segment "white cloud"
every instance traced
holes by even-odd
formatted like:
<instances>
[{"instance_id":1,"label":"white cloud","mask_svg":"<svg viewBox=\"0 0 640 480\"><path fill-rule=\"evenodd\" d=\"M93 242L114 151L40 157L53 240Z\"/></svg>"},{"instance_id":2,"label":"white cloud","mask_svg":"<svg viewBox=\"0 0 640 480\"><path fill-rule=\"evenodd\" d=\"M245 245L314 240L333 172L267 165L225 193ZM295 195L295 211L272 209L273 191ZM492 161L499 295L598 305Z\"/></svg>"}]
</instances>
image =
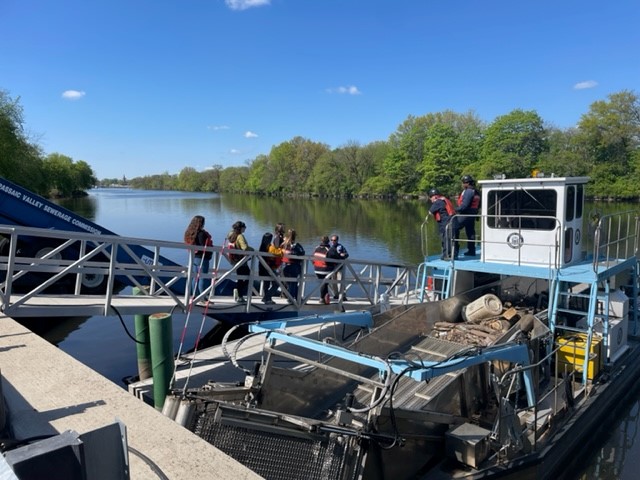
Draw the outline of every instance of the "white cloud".
<instances>
[{"instance_id":1,"label":"white cloud","mask_svg":"<svg viewBox=\"0 0 640 480\"><path fill-rule=\"evenodd\" d=\"M244 137L247 138L256 138L259 136L255 133L250 131L246 131L244 134Z\"/></svg>"},{"instance_id":2,"label":"white cloud","mask_svg":"<svg viewBox=\"0 0 640 480\"><path fill-rule=\"evenodd\" d=\"M245 10L250 8L257 7L265 5L270 5L270 0L225 0L226 5L233 10Z\"/></svg>"},{"instance_id":3,"label":"white cloud","mask_svg":"<svg viewBox=\"0 0 640 480\"><path fill-rule=\"evenodd\" d=\"M588 89L596 87L599 83L593 80L589 80L587 81L580 82L576 84L575 84L573 88L577 90Z\"/></svg>"},{"instance_id":4,"label":"white cloud","mask_svg":"<svg viewBox=\"0 0 640 480\"><path fill-rule=\"evenodd\" d=\"M207 126L207 129L215 131L224 130L226 130L230 128L229 126L225 125L219 125L217 126Z\"/></svg>"},{"instance_id":5,"label":"white cloud","mask_svg":"<svg viewBox=\"0 0 640 480\"><path fill-rule=\"evenodd\" d=\"M356 95L360 95L361 93L357 87L355 86L339 86L341 87L327 89L326 91L331 94L334 93L341 94Z\"/></svg>"},{"instance_id":6,"label":"white cloud","mask_svg":"<svg viewBox=\"0 0 640 480\"><path fill-rule=\"evenodd\" d=\"M76 100L80 99L86 95L87 94L83 91L71 90L67 90L62 93L62 98L69 100Z\"/></svg>"},{"instance_id":7,"label":"white cloud","mask_svg":"<svg viewBox=\"0 0 640 480\"><path fill-rule=\"evenodd\" d=\"M240 150L233 148L234 149L230 149L229 153L236 155L236 154L240 154L241 152Z\"/></svg>"}]
</instances>

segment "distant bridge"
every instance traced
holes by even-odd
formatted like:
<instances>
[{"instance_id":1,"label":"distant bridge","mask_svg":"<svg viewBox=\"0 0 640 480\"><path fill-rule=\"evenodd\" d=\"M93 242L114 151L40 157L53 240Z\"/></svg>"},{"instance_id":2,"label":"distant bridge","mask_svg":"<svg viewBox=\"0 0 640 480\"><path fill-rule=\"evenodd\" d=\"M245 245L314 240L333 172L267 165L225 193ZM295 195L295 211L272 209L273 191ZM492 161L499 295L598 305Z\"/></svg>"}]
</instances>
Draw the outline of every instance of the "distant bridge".
<instances>
[{"instance_id":1,"label":"distant bridge","mask_svg":"<svg viewBox=\"0 0 640 480\"><path fill-rule=\"evenodd\" d=\"M286 279L267 268L269 276L258 276L258 265L267 266L265 259L270 254L254 251L229 250L226 246L212 246L211 272L200 275L210 287L193 299L189 287L192 282L191 261L197 247L175 242L17 226L0 226L0 235L4 238L0 244L0 308L5 315L12 317L54 317L147 314L175 311L185 312L191 309L206 310L209 315L265 313L272 317L313 312L328 312L384 308L394 305L415 303L419 301L415 291L417 266L385 263L351 258L338 262L342 275L340 282L348 300L337 300L326 306L318 301L322 282L335 285L339 282L333 273L321 282L314 273L311 255L292 257L303 261L298 298L290 297L286 291ZM275 281L284 293L284 297L273 298L276 304L268 305L262 302L261 281ZM237 279L248 279L250 287L245 304L237 304L230 295ZM250 265L250 275L238 276L237 269L244 264ZM242 256L241 261L233 265L228 259L229 252ZM22 248L26 245L39 245L38 250ZM134 295L132 287L137 287L139 295Z\"/></svg>"}]
</instances>

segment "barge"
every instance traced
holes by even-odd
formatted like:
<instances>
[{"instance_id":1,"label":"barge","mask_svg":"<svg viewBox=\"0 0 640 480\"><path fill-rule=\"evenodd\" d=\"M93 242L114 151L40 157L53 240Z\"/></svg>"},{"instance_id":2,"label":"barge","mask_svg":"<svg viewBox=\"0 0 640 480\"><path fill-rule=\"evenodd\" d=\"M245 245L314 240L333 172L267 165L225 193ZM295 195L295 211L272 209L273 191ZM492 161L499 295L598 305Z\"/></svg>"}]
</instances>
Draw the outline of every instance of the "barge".
<instances>
[{"instance_id":1,"label":"barge","mask_svg":"<svg viewBox=\"0 0 640 480\"><path fill-rule=\"evenodd\" d=\"M639 218L633 211L604 216L583 211L586 177L535 178L480 181L482 200L477 256L442 260L439 255L424 257L414 294L421 302L379 312L310 317L249 325L249 337L264 336L263 358L250 369L237 358L238 348L223 344L223 350L238 369L238 381L225 383L212 379L204 386L173 392L165 401L165 413L266 479L323 479L560 478L584 449L598 439L609 418L634 392L640 369L640 344L637 338L638 252ZM293 325L341 321L353 334L341 342L296 335L288 328Z\"/></svg>"}]
</instances>

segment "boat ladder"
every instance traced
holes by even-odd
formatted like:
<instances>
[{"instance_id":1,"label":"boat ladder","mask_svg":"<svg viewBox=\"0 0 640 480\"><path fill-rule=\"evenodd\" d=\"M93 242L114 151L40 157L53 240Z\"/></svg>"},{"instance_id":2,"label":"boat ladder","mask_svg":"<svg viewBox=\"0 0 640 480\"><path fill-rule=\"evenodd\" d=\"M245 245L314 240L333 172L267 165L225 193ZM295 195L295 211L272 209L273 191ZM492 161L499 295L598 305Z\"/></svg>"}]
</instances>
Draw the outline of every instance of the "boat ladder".
<instances>
[{"instance_id":1,"label":"boat ladder","mask_svg":"<svg viewBox=\"0 0 640 480\"><path fill-rule=\"evenodd\" d=\"M440 268L429 264L428 259L421 263L418 267L416 278L418 283L418 298L420 302L429 301L435 301L448 298L450 294L450 288L452 277L453 269L449 267Z\"/></svg>"}]
</instances>

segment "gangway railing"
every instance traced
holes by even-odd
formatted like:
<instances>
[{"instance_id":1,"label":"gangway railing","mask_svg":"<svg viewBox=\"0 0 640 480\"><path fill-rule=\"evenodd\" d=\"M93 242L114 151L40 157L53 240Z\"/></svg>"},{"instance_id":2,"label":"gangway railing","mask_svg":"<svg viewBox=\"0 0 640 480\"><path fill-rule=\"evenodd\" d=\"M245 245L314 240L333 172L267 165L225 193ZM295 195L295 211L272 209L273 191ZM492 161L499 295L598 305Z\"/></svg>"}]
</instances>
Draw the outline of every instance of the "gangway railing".
<instances>
[{"instance_id":1,"label":"gangway railing","mask_svg":"<svg viewBox=\"0 0 640 480\"><path fill-rule=\"evenodd\" d=\"M0 291L1 307L4 312L14 311L35 298L65 294L96 297L103 305L103 315L111 314L114 299L127 294L126 287L137 287L147 296L170 300L179 309L186 311L190 305L207 300L225 300L234 303L230 297L236 281L248 280L250 287L246 297L248 303L234 306L234 311L252 312L259 301L263 281L275 282L288 302L287 309L298 310L313 302L318 303L320 289L323 283L336 287L342 295L339 304L348 296L350 300L374 306L387 301L406 304L416 297L411 285L415 284L416 266L395 264L351 258L344 260L325 260L336 264L336 269L323 280L318 279L313 270L313 255L290 257L302 261L302 275L297 278L285 278L281 271L264 268L266 275L260 275L260 265L268 268L267 259L271 254L255 251L232 250L225 245L209 247L212 253L210 272L199 273L207 288L194 297L191 286L195 278L190 267L197 247L176 242L25 227L0 225L0 235L4 240L0 244ZM297 281L299 285L297 298L292 297L286 288L289 281ZM238 269L244 264L249 265L249 275L239 274ZM238 263L229 261L229 253L242 258ZM24 245L39 245L38 251L28 251Z\"/></svg>"}]
</instances>

